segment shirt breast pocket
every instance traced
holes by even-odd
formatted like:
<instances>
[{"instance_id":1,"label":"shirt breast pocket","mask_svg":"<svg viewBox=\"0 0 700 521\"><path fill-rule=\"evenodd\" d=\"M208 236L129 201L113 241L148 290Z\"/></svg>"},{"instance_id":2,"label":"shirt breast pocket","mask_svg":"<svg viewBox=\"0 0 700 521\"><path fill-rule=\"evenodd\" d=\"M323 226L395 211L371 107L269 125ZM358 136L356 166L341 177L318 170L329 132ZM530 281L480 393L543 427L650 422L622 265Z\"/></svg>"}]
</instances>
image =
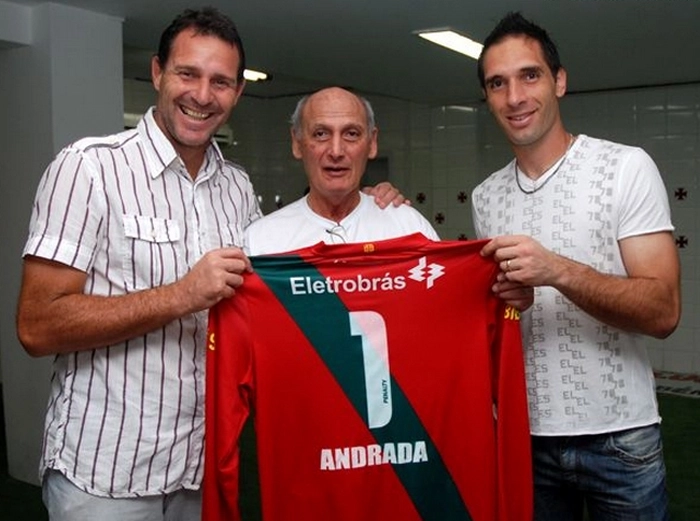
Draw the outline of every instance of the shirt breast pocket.
<instances>
[{"instance_id":1,"label":"shirt breast pocket","mask_svg":"<svg viewBox=\"0 0 700 521\"><path fill-rule=\"evenodd\" d=\"M187 272L179 223L171 219L138 215L124 215L123 220L125 243L123 270L125 283L128 290L139 290L155 287L174 282L183 276Z\"/></svg>"}]
</instances>

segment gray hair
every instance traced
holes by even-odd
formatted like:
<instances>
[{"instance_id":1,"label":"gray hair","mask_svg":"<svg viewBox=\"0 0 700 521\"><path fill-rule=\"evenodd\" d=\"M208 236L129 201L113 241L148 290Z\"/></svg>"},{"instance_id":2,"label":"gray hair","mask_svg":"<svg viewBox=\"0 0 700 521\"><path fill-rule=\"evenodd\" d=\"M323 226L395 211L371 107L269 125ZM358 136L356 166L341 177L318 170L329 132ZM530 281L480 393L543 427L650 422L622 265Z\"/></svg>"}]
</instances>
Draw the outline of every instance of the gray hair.
<instances>
[{"instance_id":1,"label":"gray hair","mask_svg":"<svg viewBox=\"0 0 700 521\"><path fill-rule=\"evenodd\" d=\"M290 123L295 136L299 139L301 137L302 125L302 112L309 99L314 94L310 94L304 96L299 100L293 113L290 119ZM373 133L376 125L374 111L369 101L365 98L359 95L352 93L362 104L364 106L367 119L367 126L369 134Z\"/></svg>"}]
</instances>

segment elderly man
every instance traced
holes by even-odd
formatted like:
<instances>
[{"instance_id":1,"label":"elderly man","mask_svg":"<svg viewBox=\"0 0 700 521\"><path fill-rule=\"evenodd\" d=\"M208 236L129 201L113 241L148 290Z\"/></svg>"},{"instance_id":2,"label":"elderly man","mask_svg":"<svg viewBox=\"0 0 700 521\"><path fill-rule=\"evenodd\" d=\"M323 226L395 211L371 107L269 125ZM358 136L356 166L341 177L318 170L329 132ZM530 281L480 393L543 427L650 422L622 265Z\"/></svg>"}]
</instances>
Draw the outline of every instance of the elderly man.
<instances>
[{"instance_id":1,"label":"elderly man","mask_svg":"<svg viewBox=\"0 0 700 521\"><path fill-rule=\"evenodd\" d=\"M310 189L306 196L254 223L246 231L246 251L252 255L280 252L312 245L318 242L339 243L386 239L419 232L432 239L438 239L437 234L427 220L416 210L406 205L381 209L374 204L371 198L360 192L359 187L368 160L377 156L377 130L372 109L366 100L344 89L333 87L321 90L300 100L292 117L291 139L293 155L303 162Z\"/></svg>"},{"instance_id":2,"label":"elderly man","mask_svg":"<svg viewBox=\"0 0 700 521\"><path fill-rule=\"evenodd\" d=\"M327 88L300 100L292 118L292 151L304 164L310 190L307 196L247 227L245 245L253 266L234 299L223 299L210 312L207 364L207 441L203 520L238 519L239 453L237 445L243 425L254 411L262 504L266 519L273 521L293 517L307 521L374 519L480 519L530 521L532 509L531 471L526 401L518 313L490 290L499 269L498 264L479 254L484 242L440 241L430 224L408 205L379 210L358 188L368 160L377 154L377 131L369 103L341 88ZM498 408L498 421L494 421L494 403Z\"/></svg>"}]
</instances>

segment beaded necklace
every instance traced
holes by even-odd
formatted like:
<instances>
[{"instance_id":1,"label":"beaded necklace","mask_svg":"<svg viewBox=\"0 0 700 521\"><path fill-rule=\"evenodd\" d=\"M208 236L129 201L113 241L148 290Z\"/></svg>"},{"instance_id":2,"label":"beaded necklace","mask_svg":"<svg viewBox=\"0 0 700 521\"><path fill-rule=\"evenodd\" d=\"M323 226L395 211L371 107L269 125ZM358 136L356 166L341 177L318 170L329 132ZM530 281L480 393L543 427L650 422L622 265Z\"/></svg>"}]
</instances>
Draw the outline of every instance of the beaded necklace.
<instances>
[{"instance_id":1,"label":"beaded necklace","mask_svg":"<svg viewBox=\"0 0 700 521\"><path fill-rule=\"evenodd\" d=\"M514 162L514 174L517 185L521 192L527 195L530 195L535 193L541 189L557 174L561 167L566 161L569 152L577 138L570 134L569 135L569 142L564 154L545 170L543 171L545 172L549 171L555 165L557 165L555 169L551 174L547 176L543 183L530 190L526 190L522 185L519 179L518 173L517 158Z\"/></svg>"}]
</instances>

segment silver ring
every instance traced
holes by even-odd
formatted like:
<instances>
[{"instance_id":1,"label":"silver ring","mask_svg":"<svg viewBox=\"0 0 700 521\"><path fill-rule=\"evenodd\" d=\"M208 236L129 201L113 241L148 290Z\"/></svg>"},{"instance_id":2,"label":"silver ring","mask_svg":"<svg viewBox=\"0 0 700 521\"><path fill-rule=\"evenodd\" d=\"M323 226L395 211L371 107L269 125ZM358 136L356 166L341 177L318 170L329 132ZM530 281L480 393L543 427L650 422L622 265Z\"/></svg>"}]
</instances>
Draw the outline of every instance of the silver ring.
<instances>
[{"instance_id":1,"label":"silver ring","mask_svg":"<svg viewBox=\"0 0 700 521\"><path fill-rule=\"evenodd\" d=\"M511 259L507 259L509 260L506 260L506 271L510 271L511 269L510 267Z\"/></svg>"}]
</instances>

